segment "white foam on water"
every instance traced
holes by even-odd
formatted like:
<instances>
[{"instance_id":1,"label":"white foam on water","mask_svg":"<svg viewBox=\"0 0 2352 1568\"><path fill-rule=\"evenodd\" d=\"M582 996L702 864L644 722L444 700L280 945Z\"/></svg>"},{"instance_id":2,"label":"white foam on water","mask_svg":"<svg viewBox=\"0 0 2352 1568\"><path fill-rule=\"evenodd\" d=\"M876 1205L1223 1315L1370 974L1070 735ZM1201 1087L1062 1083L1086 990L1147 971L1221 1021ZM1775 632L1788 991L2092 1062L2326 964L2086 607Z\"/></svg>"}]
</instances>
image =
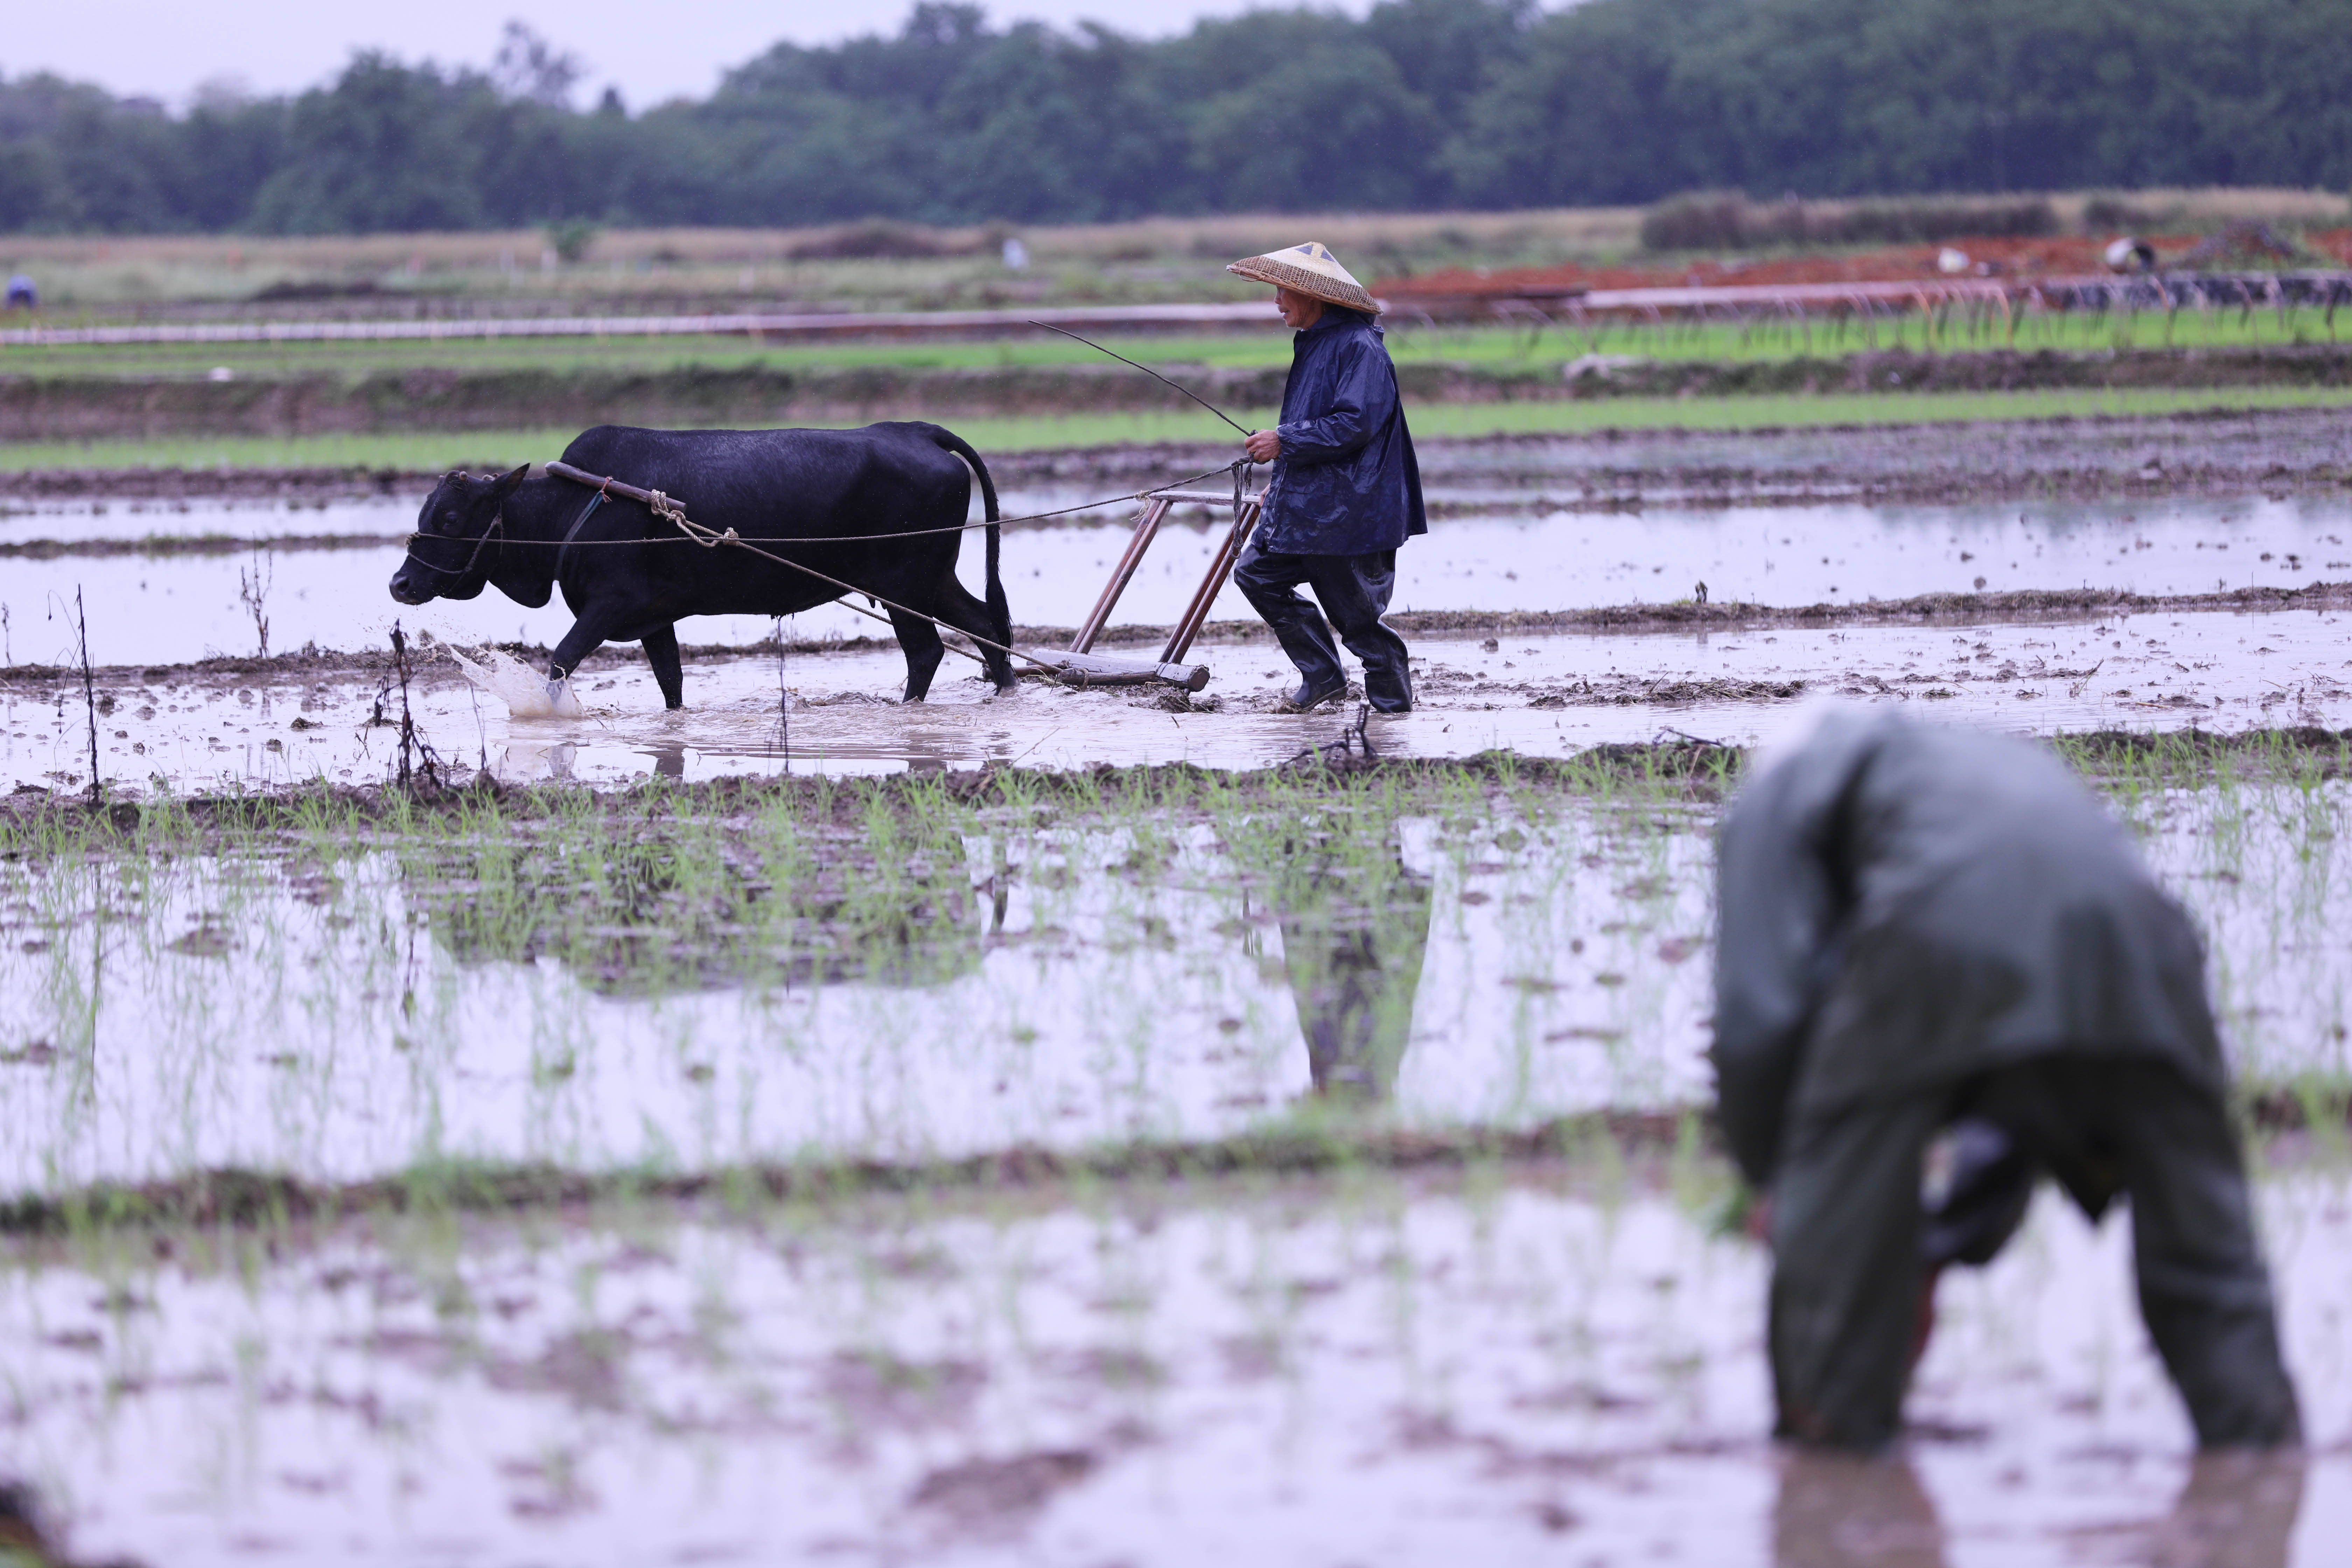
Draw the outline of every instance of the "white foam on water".
<instances>
[{"instance_id":1,"label":"white foam on water","mask_svg":"<svg viewBox=\"0 0 2352 1568\"><path fill-rule=\"evenodd\" d=\"M453 647L446 650L473 687L506 704L511 719L578 718L584 712L568 677L559 680L548 680L532 668L494 647L483 649L479 664Z\"/></svg>"}]
</instances>

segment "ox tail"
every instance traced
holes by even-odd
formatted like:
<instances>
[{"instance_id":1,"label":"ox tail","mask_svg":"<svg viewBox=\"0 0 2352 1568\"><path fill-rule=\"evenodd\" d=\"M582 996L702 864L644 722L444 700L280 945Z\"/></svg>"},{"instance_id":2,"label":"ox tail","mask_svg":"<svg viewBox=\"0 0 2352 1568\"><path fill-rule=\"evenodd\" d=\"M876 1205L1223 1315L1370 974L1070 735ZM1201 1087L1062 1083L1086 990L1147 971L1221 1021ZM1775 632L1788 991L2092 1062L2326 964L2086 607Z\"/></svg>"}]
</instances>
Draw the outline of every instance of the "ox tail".
<instances>
[{"instance_id":1,"label":"ox tail","mask_svg":"<svg viewBox=\"0 0 2352 1568\"><path fill-rule=\"evenodd\" d=\"M1011 645L1012 628L1008 602L1002 584L999 568L1001 538L999 500L992 478L978 452L953 432L933 426L933 439L940 447L961 458L971 468L981 487L986 521L984 600L990 617L992 635L1000 644Z\"/></svg>"}]
</instances>

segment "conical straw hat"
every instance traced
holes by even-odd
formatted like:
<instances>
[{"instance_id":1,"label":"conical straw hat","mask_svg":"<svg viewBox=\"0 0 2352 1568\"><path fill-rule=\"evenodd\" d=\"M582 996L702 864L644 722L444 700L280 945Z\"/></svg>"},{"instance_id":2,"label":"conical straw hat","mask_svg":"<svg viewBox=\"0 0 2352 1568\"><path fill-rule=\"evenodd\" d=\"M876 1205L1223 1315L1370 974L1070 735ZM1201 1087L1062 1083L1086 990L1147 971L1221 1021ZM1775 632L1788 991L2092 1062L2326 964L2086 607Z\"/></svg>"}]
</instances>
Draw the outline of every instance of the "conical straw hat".
<instances>
[{"instance_id":1,"label":"conical straw hat","mask_svg":"<svg viewBox=\"0 0 2352 1568\"><path fill-rule=\"evenodd\" d=\"M1322 244L1312 241L1230 263L1226 270L1243 277L1285 288L1331 303L1378 315L1381 305Z\"/></svg>"}]
</instances>

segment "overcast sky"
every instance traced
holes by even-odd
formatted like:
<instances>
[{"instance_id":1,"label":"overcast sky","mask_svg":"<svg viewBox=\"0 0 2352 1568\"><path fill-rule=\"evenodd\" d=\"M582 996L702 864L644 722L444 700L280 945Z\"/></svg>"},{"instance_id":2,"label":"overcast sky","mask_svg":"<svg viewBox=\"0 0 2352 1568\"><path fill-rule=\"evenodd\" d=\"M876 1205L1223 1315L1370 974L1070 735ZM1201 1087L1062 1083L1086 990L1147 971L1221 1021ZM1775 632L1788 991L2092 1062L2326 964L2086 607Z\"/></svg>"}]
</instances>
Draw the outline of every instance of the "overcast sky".
<instances>
[{"instance_id":1,"label":"overcast sky","mask_svg":"<svg viewBox=\"0 0 2352 1568\"><path fill-rule=\"evenodd\" d=\"M580 59L587 70L576 101L588 102L610 81L634 110L677 96L706 96L722 72L783 38L810 45L869 32L896 32L913 0L783 0L780 5L719 0L382 0L364 5L321 4L317 0L235 0L202 5L184 0L15 0L0 37L0 72L11 79L42 69L184 107L200 83L227 77L266 95L312 86L335 72L356 47L381 47L406 59L488 67L507 18L519 18ZM1199 16L1234 14L1250 8L1250 0L1009 0L984 6L992 19L1099 20L1126 32L1154 37L1184 30ZM1361 15L1365 0L1353 0L1343 8Z\"/></svg>"}]
</instances>

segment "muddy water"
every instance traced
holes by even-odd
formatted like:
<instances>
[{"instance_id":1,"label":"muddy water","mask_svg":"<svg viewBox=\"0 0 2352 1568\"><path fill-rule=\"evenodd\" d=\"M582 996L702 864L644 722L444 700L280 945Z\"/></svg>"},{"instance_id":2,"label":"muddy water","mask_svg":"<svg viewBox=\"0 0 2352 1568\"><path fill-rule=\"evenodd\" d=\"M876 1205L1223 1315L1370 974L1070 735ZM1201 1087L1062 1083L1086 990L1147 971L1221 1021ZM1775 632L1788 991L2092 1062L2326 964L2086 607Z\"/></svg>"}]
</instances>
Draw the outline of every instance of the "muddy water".
<instances>
[{"instance_id":1,"label":"muddy water","mask_svg":"<svg viewBox=\"0 0 2352 1568\"><path fill-rule=\"evenodd\" d=\"M2315 1449L2309 1460L2191 1459L2187 1427L2135 1315L2121 1222L2095 1232L2047 1194L2001 1260L1944 1285L1941 1325L1909 1405L1914 1435L1893 1458L1870 1465L1776 1451L1760 1350L1765 1260L1750 1244L1710 1236L1701 1214L1722 1172L1695 1165L1668 1192L1657 1172L1609 1181L1539 1167L1488 1173L1468 1190L1369 1173L1327 1184L1116 1192L1063 1208L1008 1198L701 1216L655 1212L441 1226L356 1223L315 1237L191 1238L166 1262L147 1250L19 1251L0 1294L0 1365L14 1394L7 1460L46 1501L54 1534L82 1560L646 1563L658 1561L1034 1563L1703 1563L1734 1568L2185 1562L2321 1568L2352 1529L2351 1380L2337 1308L2352 1286L2352 1187L2335 1167L2276 1169L2256 1191Z\"/></svg>"},{"instance_id":2,"label":"muddy water","mask_svg":"<svg viewBox=\"0 0 2352 1568\"><path fill-rule=\"evenodd\" d=\"M1700 1092L1707 839L1677 816L1577 814L1516 856L1489 840L1439 847L1431 823L1405 822L1392 875L1400 924L1353 923L1281 896L1196 835L1164 874L1138 878L1124 835L973 845L936 896L954 907L911 970L827 973L779 947L719 956L709 984L666 972L661 947L514 955L452 917L475 893L377 854L310 871L194 862L161 878L62 870L15 882L0 964L0 1191L232 1165L353 1179L441 1158L537 1159L593 1170L859 1155L898 1159L1131 1138L1200 1139L1291 1117L1334 1072L1418 1122L1525 1122L1573 1108L1685 1102ZM1317 966L1354 932L1383 952L1391 984L1364 1003L1388 1022L1312 1014ZM1318 1063L1307 1045L1310 1025L1341 1044Z\"/></svg>"},{"instance_id":3,"label":"muddy water","mask_svg":"<svg viewBox=\"0 0 2352 1568\"><path fill-rule=\"evenodd\" d=\"M1769 738L1792 720L1800 695L1832 692L1864 702L1905 702L1945 719L2026 732L2200 727L2223 732L2289 723L2352 727L2352 654L2339 614L2296 611L2260 614L2206 612L2049 624L1537 636L1415 642L1416 713L1373 720L1369 733L1382 755L1446 757L1507 746L1530 755L1560 755L1600 742L1654 740L1668 730L1730 742ZM1296 678L1270 644L1202 644L1192 656L1213 667L1212 711L1169 711L1174 693L1158 689L1072 690L1033 680L1004 699L950 658L925 705L896 704L905 664L896 650L701 660L687 668L687 709L667 713L644 666L591 669L581 679L582 720L512 721L434 655L413 698L422 731L450 763L516 781L557 776L604 785L640 777L973 767L991 761L1055 768L1179 761L1222 767L1262 767L1339 741L1340 715L1276 713L1275 701ZM382 779L397 756L391 729L370 726L379 682L289 675L272 678L179 676L101 689L100 771L115 786L194 789ZM0 783L72 787L89 781L89 725L78 681L0 682Z\"/></svg>"},{"instance_id":4,"label":"muddy water","mask_svg":"<svg viewBox=\"0 0 2352 1568\"><path fill-rule=\"evenodd\" d=\"M890 897L938 910L919 950L881 960L790 924L703 936L683 912L646 920L595 901L604 861L561 874L579 935L545 934L546 908L495 870L380 851L329 859L17 868L0 885L0 1193L233 1165L324 1180L367 1177L451 1157L683 1170L801 1157L916 1159L1041 1144L1220 1137L1307 1113L1335 1093L1370 1097L1409 1125L1521 1125L1583 1110L1698 1104L1706 1095L1712 818L1669 803L1570 804L1523 827L1402 822L1367 916L1328 903L1354 882L1296 884L1202 826L1184 831L1163 866L1126 830L974 837L924 889ZM2208 933L2213 994L2239 1074L2263 1086L2352 1076L2339 931L2352 923L2352 891L2336 848L2352 830L2352 784L2238 786L2128 800L2153 863ZM1353 993L1335 994L1325 970L1342 948L1375 955Z\"/></svg>"},{"instance_id":5,"label":"muddy water","mask_svg":"<svg viewBox=\"0 0 2352 1568\"><path fill-rule=\"evenodd\" d=\"M2352 574L2352 509L2337 499L2302 498L1939 507L1825 505L1677 511L1560 512L1532 503L1492 515L1442 518L1402 554L1395 610L1559 610L1686 600L1703 582L1712 601L1798 606L1950 592L2097 587L2162 596L2251 586L2295 587ZM63 541L204 535L344 540L352 548L199 554L69 555L0 560L0 603L9 606L9 655L22 662L72 663L72 629L51 613L81 588L89 612L92 660L102 665L166 663L257 651L256 584L274 648L381 648L394 622L460 643L515 639L552 647L572 623L562 603L530 611L492 590L473 601L400 607L385 590L410 514L400 505L351 502L320 509L237 508L211 504L177 510L43 511L0 523L0 539ZM1095 600L1128 536L1124 522L1013 530L1004 538L1003 573L1017 622L1075 626ZM1165 626L1181 614L1224 531L1202 509L1191 509L1162 532L1119 606L1120 621ZM771 620L719 616L683 623L686 641L745 646L770 637ZM804 637L864 635L883 629L837 605L794 617L790 630ZM1229 587L1212 613L1216 619L1251 619L1248 605ZM979 588L980 551L967 548L961 568L968 586Z\"/></svg>"}]
</instances>

